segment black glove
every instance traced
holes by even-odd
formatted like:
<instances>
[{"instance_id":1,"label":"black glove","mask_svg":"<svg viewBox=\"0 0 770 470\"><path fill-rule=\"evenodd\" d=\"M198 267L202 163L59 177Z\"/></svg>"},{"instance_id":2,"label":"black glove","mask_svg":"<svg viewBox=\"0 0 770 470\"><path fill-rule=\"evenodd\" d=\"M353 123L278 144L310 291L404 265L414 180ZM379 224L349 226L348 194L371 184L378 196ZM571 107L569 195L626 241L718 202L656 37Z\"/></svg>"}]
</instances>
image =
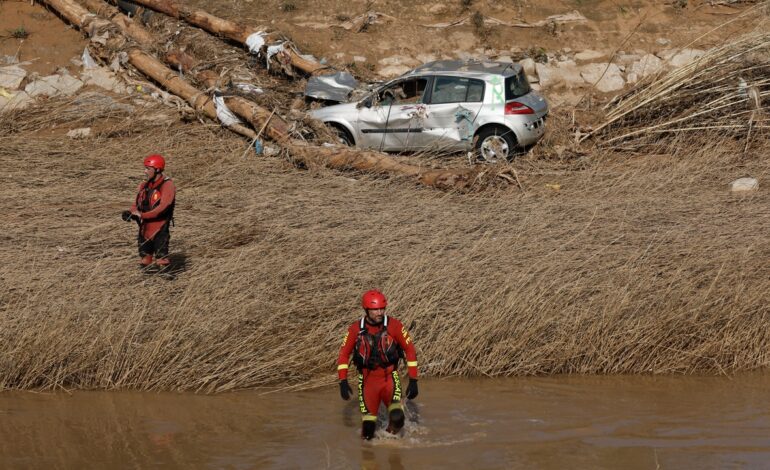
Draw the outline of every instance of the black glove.
<instances>
[{"instance_id":1,"label":"black glove","mask_svg":"<svg viewBox=\"0 0 770 470\"><path fill-rule=\"evenodd\" d=\"M342 380L339 382L340 390L340 394L342 399L345 400L349 400L349 399L352 394L352 390L349 385L347 381L348 380Z\"/></svg>"},{"instance_id":2,"label":"black glove","mask_svg":"<svg viewBox=\"0 0 770 470\"><path fill-rule=\"evenodd\" d=\"M128 222L131 220L132 216L131 212L129 210L125 210L121 213L121 217L123 221Z\"/></svg>"},{"instance_id":3,"label":"black glove","mask_svg":"<svg viewBox=\"0 0 770 470\"><path fill-rule=\"evenodd\" d=\"M406 391L406 398L412 400L410 399L415 399L418 395L418 388L417 379L410 379Z\"/></svg>"}]
</instances>

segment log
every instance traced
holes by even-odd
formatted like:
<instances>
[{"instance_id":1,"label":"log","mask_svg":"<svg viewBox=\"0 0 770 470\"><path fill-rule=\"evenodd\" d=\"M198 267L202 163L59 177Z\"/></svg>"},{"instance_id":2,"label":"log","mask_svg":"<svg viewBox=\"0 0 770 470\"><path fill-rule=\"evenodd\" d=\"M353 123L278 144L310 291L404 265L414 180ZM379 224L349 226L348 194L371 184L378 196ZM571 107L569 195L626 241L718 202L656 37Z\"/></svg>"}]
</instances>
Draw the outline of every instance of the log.
<instances>
[{"instance_id":1,"label":"log","mask_svg":"<svg viewBox=\"0 0 770 470\"><path fill-rule=\"evenodd\" d=\"M289 138L290 125L281 117L241 97L225 97L225 103L231 111L251 124L256 129L265 128L265 134L276 142L281 143ZM194 72L201 62L184 51L174 50L165 55L165 61L171 65L182 69L185 73L195 73L195 79L208 88L216 88L220 77L216 73L209 70Z\"/></svg>"},{"instance_id":2,"label":"log","mask_svg":"<svg viewBox=\"0 0 770 470\"><path fill-rule=\"evenodd\" d=\"M125 35L131 38L144 47L150 47L156 44L152 34L139 24L135 23L132 19L121 13L119 9L101 0L81 0L82 3L92 12L107 19L117 26Z\"/></svg>"},{"instance_id":3,"label":"log","mask_svg":"<svg viewBox=\"0 0 770 470\"><path fill-rule=\"evenodd\" d=\"M386 173L416 178L421 184L442 189L457 190L467 189L477 181L479 172L473 169L444 170L424 169L418 166L400 162L393 157L375 152L357 150L348 148L311 146L304 142L286 139L283 143L296 160L308 165L316 164L343 170L352 168L360 171ZM175 94L183 98L195 109L211 118L216 120L216 110L211 100L202 92L188 83L165 65L137 48L133 48L128 51L129 62L141 72ZM100 21L92 14L71 0L41 0L80 28L92 25ZM247 137L255 138L256 134L251 130L238 125ZM105 26L110 26L110 22L101 22ZM92 28L87 34L95 33Z\"/></svg>"},{"instance_id":4,"label":"log","mask_svg":"<svg viewBox=\"0 0 770 470\"><path fill-rule=\"evenodd\" d=\"M133 2L178 19L183 20L212 34L226 38L239 43L248 48L247 40L252 34L264 32L262 30L217 17L202 10L194 9L177 0L130 0ZM292 47L288 47L283 50L290 64L295 68L309 75L313 75L330 68L318 62L303 57ZM266 45L280 42L283 38L275 33L266 34L264 38Z\"/></svg>"},{"instance_id":5,"label":"log","mask_svg":"<svg viewBox=\"0 0 770 470\"><path fill-rule=\"evenodd\" d=\"M173 93L183 98L198 112L207 116L212 119L217 120L216 110L212 101L205 95L151 56L136 48L128 51L129 62L141 72L154 80ZM73 0L41 0L89 36L93 35L98 31L109 28L113 23L98 18ZM256 137L256 133L249 129L242 126L231 126L232 130L242 135L252 138Z\"/></svg>"},{"instance_id":6,"label":"log","mask_svg":"<svg viewBox=\"0 0 770 470\"><path fill-rule=\"evenodd\" d=\"M343 147L324 147L314 146L295 139L288 139L288 124L279 117L273 116L281 121L267 123L266 131L270 137L282 144L296 160L307 166L318 165L342 170L353 169L364 172L388 174L409 177L416 177L419 182L428 186L444 189L464 189L474 182L478 172L470 169L448 170L435 170L404 163L386 154ZM260 129L269 118L268 111L240 97L226 98L226 103L233 112L253 125L255 129ZM186 53L178 50L170 52L166 55L166 62L180 68L187 73L196 69L200 61ZM196 79L208 87L216 87L219 76L211 71L204 71L196 74Z\"/></svg>"}]
</instances>

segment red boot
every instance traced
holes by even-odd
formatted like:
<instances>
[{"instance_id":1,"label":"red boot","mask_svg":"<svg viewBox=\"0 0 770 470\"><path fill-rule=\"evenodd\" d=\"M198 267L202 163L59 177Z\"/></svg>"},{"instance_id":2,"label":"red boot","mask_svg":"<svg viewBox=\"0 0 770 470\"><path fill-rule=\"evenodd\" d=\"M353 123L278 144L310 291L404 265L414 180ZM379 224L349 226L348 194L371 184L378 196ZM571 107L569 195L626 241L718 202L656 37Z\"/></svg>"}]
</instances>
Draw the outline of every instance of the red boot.
<instances>
[{"instance_id":1,"label":"red boot","mask_svg":"<svg viewBox=\"0 0 770 470\"><path fill-rule=\"evenodd\" d=\"M170 265L170 261L168 258L164 257L165 258L159 258L155 261L156 265L162 268L167 267Z\"/></svg>"},{"instance_id":2,"label":"red boot","mask_svg":"<svg viewBox=\"0 0 770 470\"><path fill-rule=\"evenodd\" d=\"M146 255L141 258L141 259L140 263L142 267L146 267L151 265L153 261L153 256L151 255Z\"/></svg>"}]
</instances>

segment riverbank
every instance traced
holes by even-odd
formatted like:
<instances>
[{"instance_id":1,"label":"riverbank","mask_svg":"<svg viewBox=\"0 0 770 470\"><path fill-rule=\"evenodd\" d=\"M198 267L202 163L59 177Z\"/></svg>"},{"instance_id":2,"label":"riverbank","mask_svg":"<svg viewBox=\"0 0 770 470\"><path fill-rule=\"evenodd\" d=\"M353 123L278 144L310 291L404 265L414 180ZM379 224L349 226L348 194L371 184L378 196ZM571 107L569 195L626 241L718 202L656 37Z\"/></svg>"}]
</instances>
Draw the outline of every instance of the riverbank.
<instances>
[{"instance_id":1,"label":"riverbank","mask_svg":"<svg viewBox=\"0 0 770 470\"><path fill-rule=\"evenodd\" d=\"M379 287L391 298L390 314L403 320L416 340L423 375L434 376L496 376L572 373L613 374L725 374L766 367L768 361L767 308L770 293L769 196L765 190L731 194L727 184L743 175L769 181L768 141L760 139L743 155L744 141L732 139L678 146L674 154L641 156L608 151L550 154L559 142L551 140L514 163L523 186L477 194L452 194L420 189L411 182L321 170L298 171L290 163L245 152L245 142L215 127L169 122L139 123L128 114L99 120L99 131L84 139L68 138L65 130L94 123L92 114L66 113L73 103L50 101L45 108L30 108L0 122L5 137L0 152L5 244L0 253L0 389L114 389L222 391L272 385L304 388L333 382L335 357L346 325L359 316L358 297L366 288ZM119 212L129 205L141 174L141 157L152 152L167 154L169 173L180 188L171 245L174 272L167 276L142 274L136 266L134 226L120 221Z\"/></svg>"}]
</instances>

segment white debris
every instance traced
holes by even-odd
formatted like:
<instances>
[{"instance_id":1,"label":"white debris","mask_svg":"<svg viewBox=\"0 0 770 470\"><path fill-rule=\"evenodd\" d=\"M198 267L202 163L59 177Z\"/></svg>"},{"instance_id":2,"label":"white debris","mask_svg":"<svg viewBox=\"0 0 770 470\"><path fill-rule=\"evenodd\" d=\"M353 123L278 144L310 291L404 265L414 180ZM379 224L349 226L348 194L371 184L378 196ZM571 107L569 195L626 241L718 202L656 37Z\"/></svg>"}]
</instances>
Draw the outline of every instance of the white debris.
<instances>
[{"instance_id":1,"label":"white debris","mask_svg":"<svg viewBox=\"0 0 770 470\"><path fill-rule=\"evenodd\" d=\"M84 69L90 69L97 68L98 66L91 56L89 52L87 47L85 47L81 57L82 65Z\"/></svg>"},{"instance_id":2,"label":"white debris","mask_svg":"<svg viewBox=\"0 0 770 470\"><path fill-rule=\"evenodd\" d=\"M367 61L367 58L363 56L353 56L353 61L355 62L362 63Z\"/></svg>"},{"instance_id":3,"label":"white debris","mask_svg":"<svg viewBox=\"0 0 770 470\"><path fill-rule=\"evenodd\" d=\"M259 53L261 49L265 43L265 32L259 31L248 36L246 40L246 44L250 52L255 54Z\"/></svg>"},{"instance_id":4,"label":"white debris","mask_svg":"<svg viewBox=\"0 0 770 470\"><path fill-rule=\"evenodd\" d=\"M91 127L87 128L79 128L71 130L66 134L68 138L77 139L86 138L91 136Z\"/></svg>"},{"instance_id":5,"label":"white debris","mask_svg":"<svg viewBox=\"0 0 770 470\"><path fill-rule=\"evenodd\" d=\"M8 96L5 94L0 94L0 113L18 109L23 109L30 105L34 100L24 91L20 91Z\"/></svg>"},{"instance_id":6,"label":"white debris","mask_svg":"<svg viewBox=\"0 0 770 470\"><path fill-rule=\"evenodd\" d=\"M268 46L267 50L266 61L268 71L270 67L270 61L272 57L284 50L284 43L283 42Z\"/></svg>"},{"instance_id":7,"label":"white debris","mask_svg":"<svg viewBox=\"0 0 770 470\"><path fill-rule=\"evenodd\" d=\"M27 71L17 65L13 65L11 66L0 67L0 87L1 87L13 90L18 88L27 75Z\"/></svg>"},{"instance_id":8,"label":"white debris","mask_svg":"<svg viewBox=\"0 0 770 470\"><path fill-rule=\"evenodd\" d=\"M744 177L731 182L729 186L731 191L735 192L750 191L758 190L759 184L758 180L756 178Z\"/></svg>"},{"instance_id":9,"label":"white debris","mask_svg":"<svg viewBox=\"0 0 770 470\"><path fill-rule=\"evenodd\" d=\"M86 85L92 85L97 86L106 90L121 94L127 92L127 87L119 81L115 73L108 69L103 67L99 67L85 70L81 77L84 81Z\"/></svg>"},{"instance_id":10,"label":"white debris","mask_svg":"<svg viewBox=\"0 0 770 470\"><path fill-rule=\"evenodd\" d=\"M71 96L84 86L83 82L69 75L50 75L39 79L33 82L28 84L25 88L26 93L33 97L44 95L51 97L56 96Z\"/></svg>"},{"instance_id":11,"label":"white debris","mask_svg":"<svg viewBox=\"0 0 770 470\"><path fill-rule=\"evenodd\" d=\"M213 100L215 105L216 111L217 116L221 123L226 127L236 124L242 124L241 120L228 108L224 101L224 97L218 94L214 94Z\"/></svg>"}]
</instances>

